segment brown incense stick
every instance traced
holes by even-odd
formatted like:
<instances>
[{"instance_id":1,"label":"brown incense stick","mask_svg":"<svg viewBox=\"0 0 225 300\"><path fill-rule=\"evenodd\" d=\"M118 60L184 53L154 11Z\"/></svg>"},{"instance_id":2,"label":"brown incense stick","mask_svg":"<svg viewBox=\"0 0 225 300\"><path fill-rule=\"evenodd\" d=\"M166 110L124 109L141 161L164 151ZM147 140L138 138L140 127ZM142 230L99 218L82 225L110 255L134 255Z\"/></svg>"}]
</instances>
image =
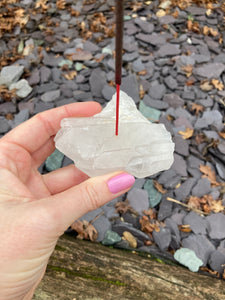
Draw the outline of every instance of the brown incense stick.
<instances>
[{"instance_id":1,"label":"brown incense stick","mask_svg":"<svg viewBox=\"0 0 225 300\"><path fill-rule=\"evenodd\" d=\"M116 130L115 134L118 135L119 119L119 98L121 81L122 63L122 55L123 35L123 25L124 9L123 0L116 0L116 44L115 48L116 52L115 67L115 78L117 94L116 109Z\"/></svg>"}]
</instances>

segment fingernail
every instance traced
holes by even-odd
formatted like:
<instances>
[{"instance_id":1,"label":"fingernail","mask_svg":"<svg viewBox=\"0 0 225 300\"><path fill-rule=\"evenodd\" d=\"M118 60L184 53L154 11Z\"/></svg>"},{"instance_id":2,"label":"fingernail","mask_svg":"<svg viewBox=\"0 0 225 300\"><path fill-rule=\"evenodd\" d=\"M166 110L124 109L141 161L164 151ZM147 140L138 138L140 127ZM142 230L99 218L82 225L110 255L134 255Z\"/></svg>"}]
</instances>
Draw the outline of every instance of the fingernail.
<instances>
[{"instance_id":1,"label":"fingernail","mask_svg":"<svg viewBox=\"0 0 225 300\"><path fill-rule=\"evenodd\" d=\"M123 173L123 174L118 175L110 179L107 183L109 189L111 193L116 194L124 190L125 190L133 185L135 181L135 178L131 175L127 173Z\"/></svg>"}]
</instances>

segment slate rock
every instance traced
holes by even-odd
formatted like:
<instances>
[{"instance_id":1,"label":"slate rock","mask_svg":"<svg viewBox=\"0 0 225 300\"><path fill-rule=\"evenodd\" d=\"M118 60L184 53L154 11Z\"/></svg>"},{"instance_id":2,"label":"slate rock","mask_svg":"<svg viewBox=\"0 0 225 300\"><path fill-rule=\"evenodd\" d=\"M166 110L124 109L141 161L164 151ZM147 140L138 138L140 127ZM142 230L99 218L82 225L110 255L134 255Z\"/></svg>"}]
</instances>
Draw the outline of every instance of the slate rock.
<instances>
[{"instance_id":1,"label":"slate rock","mask_svg":"<svg viewBox=\"0 0 225 300\"><path fill-rule=\"evenodd\" d=\"M14 116L14 127L24 122L29 119L29 111L28 109L24 109L22 110L17 114Z\"/></svg>"},{"instance_id":2,"label":"slate rock","mask_svg":"<svg viewBox=\"0 0 225 300\"><path fill-rule=\"evenodd\" d=\"M43 84L40 86L38 86L37 93L39 94L43 94L43 93L51 91L56 90L58 89L58 85L57 84L53 82L48 82L50 83Z\"/></svg>"},{"instance_id":3,"label":"slate rock","mask_svg":"<svg viewBox=\"0 0 225 300\"><path fill-rule=\"evenodd\" d=\"M201 234L205 235L207 233L208 223L205 218L201 216L193 211L191 211L185 216L183 220L183 224L186 225L186 224L190 225L191 230L196 234Z\"/></svg>"},{"instance_id":4,"label":"slate rock","mask_svg":"<svg viewBox=\"0 0 225 300\"><path fill-rule=\"evenodd\" d=\"M83 46L85 51L89 51L94 54L100 50L99 46L98 46L90 41L88 41L88 40L84 42Z\"/></svg>"},{"instance_id":5,"label":"slate rock","mask_svg":"<svg viewBox=\"0 0 225 300\"><path fill-rule=\"evenodd\" d=\"M45 93L41 96L41 100L44 102L50 102L57 101L59 99L61 92L60 90L53 90L55 91L50 91Z\"/></svg>"},{"instance_id":6,"label":"slate rock","mask_svg":"<svg viewBox=\"0 0 225 300\"><path fill-rule=\"evenodd\" d=\"M141 241L146 241L150 240L149 236L140 230L137 229L132 226L132 224L124 222L120 222L112 225L112 230L116 232L121 236L122 236L124 231L128 231L129 232L134 236Z\"/></svg>"},{"instance_id":7,"label":"slate rock","mask_svg":"<svg viewBox=\"0 0 225 300\"><path fill-rule=\"evenodd\" d=\"M10 130L11 128L8 121L5 117L1 116L0 117L0 134L4 134Z\"/></svg>"},{"instance_id":8,"label":"slate rock","mask_svg":"<svg viewBox=\"0 0 225 300\"><path fill-rule=\"evenodd\" d=\"M140 40L145 43L150 44L154 46L157 46L162 45L166 42L166 38L167 38L165 35L156 33L148 34L138 33L136 36L137 39Z\"/></svg>"},{"instance_id":9,"label":"slate rock","mask_svg":"<svg viewBox=\"0 0 225 300\"><path fill-rule=\"evenodd\" d=\"M78 219L82 221L85 220L88 222L89 222L93 221L96 217L102 214L103 212L102 208L98 208L85 214L80 218Z\"/></svg>"},{"instance_id":10,"label":"slate rock","mask_svg":"<svg viewBox=\"0 0 225 300\"><path fill-rule=\"evenodd\" d=\"M64 158L64 154L60 152L60 151L56 149L46 160L45 162L45 166L48 172L56 170L60 168L61 168L63 159Z\"/></svg>"},{"instance_id":11,"label":"slate rock","mask_svg":"<svg viewBox=\"0 0 225 300\"><path fill-rule=\"evenodd\" d=\"M135 74L131 74L122 79L121 90L128 94L128 96L130 96L137 104L140 100L139 95L139 89L137 79Z\"/></svg>"},{"instance_id":12,"label":"slate rock","mask_svg":"<svg viewBox=\"0 0 225 300\"><path fill-rule=\"evenodd\" d=\"M130 204L137 212L141 213L145 210L148 210L149 207L148 192L145 190L137 188L133 188L128 192L127 197L127 198Z\"/></svg>"},{"instance_id":13,"label":"slate rock","mask_svg":"<svg viewBox=\"0 0 225 300\"><path fill-rule=\"evenodd\" d=\"M178 175L186 177L187 175L187 166L186 162L183 157L175 153L174 154L174 161L171 167Z\"/></svg>"},{"instance_id":14,"label":"slate rock","mask_svg":"<svg viewBox=\"0 0 225 300\"><path fill-rule=\"evenodd\" d=\"M198 158L193 155L190 155L187 159L187 161L188 167L192 168L196 168L199 169L199 166L204 164L204 161Z\"/></svg>"},{"instance_id":15,"label":"slate rock","mask_svg":"<svg viewBox=\"0 0 225 300\"><path fill-rule=\"evenodd\" d=\"M168 217L165 221L166 227L170 229L171 235L171 240L170 247L171 247L176 250L176 249L180 248L180 240L181 242L180 232L177 224L173 219L169 218Z\"/></svg>"},{"instance_id":16,"label":"slate rock","mask_svg":"<svg viewBox=\"0 0 225 300\"><path fill-rule=\"evenodd\" d=\"M145 70L145 67L143 63L142 62L141 58L136 59L133 63L132 66L133 71L137 73L137 72L141 72L141 71Z\"/></svg>"},{"instance_id":17,"label":"slate rock","mask_svg":"<svg viewBox=\"0 0 225 300\"><path fill-rule=\"evenodd\" d=\"M76 91L73 91L73 96L75 100L80 101L93 101L93 97L91 92L86 92L78 90L74 90Z\"/></svg>"},{"instance_id":18,"label":"slate rock","mask_svg":"<svg viewBox=\"0 0 225 300\"><path fill-rule=\"evenodd\" d=\"M221 141L218 145L217 147L219 151L223 154L225 154L225 142L223 141ZM0 106L1 107L1 104ZM1 112L1 109L0 110Z\"/></svg>"},{"instance_id":19,"label":"slate rock","mask_svg":"<svg viewBox=\"0 0 225 300\"><path fill-rule=\"evenodd\" d=\"M163 172L161 174L158 179L157 178L158 183L162 184L166 189L175 188L175 187L180 181L181 176L176 173L171 167L170 169Z\"/></svg>"},{"instance_id":20,"label":"slate rock","mask_svg":"<svg viewBox=\"0 0 225 300\"><path fill-rule=\"evenodd\" d=\"M157 190L155 189L154 185L153 180L150 179L146 181L144 185L144 190L147 191L149 199L149 206L152 208L158 205L160 202L162 198L162 194Z\"/></svg>"},{"instance_id":21,"label":"slate rock","mask_svg":"<svg viewBox=\"0 0 225 300\"><path fill-rule=\"evenodd\" d=\"M196 183L196 178L189 178L183 182L174 192L175 192L175 198L180 201L184 202L185 201L187 197L191 195L191 192L193 187Z\"/></svg>"},{"instance_id":22,"label":"slate rock","mask_svg":"<svg viewBox=\"0 0 225 300\"><path fill-rule=\"evenodd\" d=\"M212 110L208 111L205 111L203 114L202 118L197 119L196 123L195 124L195 128L197 129L206 128L210 125L213 125L217 127L217 129L222 130L223 126L222 121L223 116L222 115L218 110Z\"/></svg>"},{"instance_id":23,"label":"slate rock","mask_svg":"<svg viewBox=\"0 0 225 300\"><path fill-rule=\"evenodd\" d=\"M139 18L135 18L135 24L139 26L144 33L148 33L149 34L153 32L154 30L154 25L151 23L143 20Z\"/></svg>"},{"instance_id":24,"label":"slate rock","mask_svg":"<svg viewBox=\"0 0 225 300\"><path fill-rule=\"evenodd\" d=\"M114 87L110 86L108 84L104 85L104 86L102 90L102 95L106 101L110 101L111 100L113 95L115 94L116 90Z\"/></svg>"},{"instance_id":25,"label":"slate rock","mask_svg":"<svg viewBox=\"0 0 225 300\"><path fill-rule=\"evenodd\" d=\"M221 63L209 63L202 66L194 68L193 72L195 75L203 77L209 79L215 79L219 78L219 77L225 69L225 65Z\"/></svg>"},{"instance_id":26,"label":"slate rock","mask_svg":"<svg viewBox=\"0 0 225 300\"><path fill-rule=\"evenodd\" d=\"M74 61L86 61L84 62L91 60L93 57L92 53L89 51L87 51L80 49L78 50L77 50L73 53L71 53L71 59Z\"/></svg>"},{"instance_id":27,"label":"slate rock","mask_svg":"<svg viewBox=\"0 0 225 300\"><path fill-rule=\"evenodd\" d=\"M220 248L211 253L209 260L209 265L212 270L219 272L220 275L222 275L225 269L225 249L222 249Z\"/></svg>"},{"instance_id":28,"label":"slate rock","mask_svg":"<svg viewBox=\"0 0 225 300\"><path fill-rule=\"evenodd\" d=\"M197 234L190 234L188 237L183 239L182 241L182 245L185 249L186 248L193 250L199 259L200 258L203 262L204 267L206 265L211 254L215 249L215 247L205 235Z\"/></svg>"},{"instance_id":29,"label":"slate rock","mask_svg":"<svg viewBox=\"0 0 225 300\"><path fill-rule=\"evenodd\" d=\"M52 103L39 101L35 103L34 110L34 114L35 114L45 111L49 109L52 109L54 107L54 103Z\"/></svg>"},{"instance_id":30,"label":"slate rock","mask_svg":"<svg viewBox=\"0 0 225 300\"><path fill-rule=\"evenodd\" d=\"M165 43L167 44L162 45L156 53L157 56L160 57L165 57L179 55L181 51L180 48L180 46L175 44Z\"/></svg>"},{"instance_id":31,"label":"slate rock","mask_svg":"<svg viewBox=\"0 0 225 300\"><path fill-rule=\"evenodd\" d=\"M43 64L46 66L53 67L57 67L60 62L61 62L62 58L61 56L57 56L57 58L54 54L50 54L44 53L43 56L44 54Z\"/></svg>"},{"instance_id":32,"label":"slate rock","mask_svg":"<svg viewBox=\"0 0 225 300\"><path fill-rule=\"evenodd\" d=\"M97 230L98 234L96 241L96 242L100 242L104 240L105 235L108 230L111 230L111 226L112 226L110 221L103 215L101 216L95 220L92 224L95 228Z\"/></svg>"},{"instance_id":33,"label":"slate rock","mask_svg":"<svg viewBox=\"0 0 225 300\"><path fill-rule=\"evenodd\" d=\"M182 210L178 212L177 212L174 210L172 215L171 218L177 225L182 225L183 223L183 218L186 216L187 212L183 210Z\"/></svg>"},{"instance_id":34,"label":"slate rock","mask_svg":"<svg viewBox=\"0 0 225 300\"><path fill-rule=\"evenodd\" d=\"M8 86L14 82L17 82L23 73L24 71L24 66L5 66L7 67L3 67L0 74L0 85L6 85Z\"/></svg>"},{"instance_id":35,"label":"slate rock","mask_svg":"<svg viewBox=\"0 0 225 300\"><path fill-rule=\"evenodd\" d=\"M206 178L200 178L195 186L193 187L192 192L192 196L194 196L201 197L210 193L211 191L211 182Z\"/></svg>"},{"instance_id":36,"label":"slate rock","mask_svg":"<svg viewBox=\"0 0 225 300\"><path fill-rule=\"evenodd\" d=\"M181 137L182 136L175 136L173 139L173 140L175 144L175 152L183 156L185 156L185 157L189 155L189 142Z\"/></svg>"},{"instance_id":37,"label":"slate rock","mask_svg":"<svg viewBox=\"0 0 225 300\"><path fill-rule=\"evenodd\" d=\"M142 189L145 182L145 178L136 178L132 188L135 188Z\"/></svg>"},{"instance_id":38,"label":"slate rock","mask_svg":"<svg viewBox=\"0 0 225 300\"><path fill-rule=\"evenodd\" d=\"M155 81L151 82L148 94L149 94L149 96L155 99L162 99L166 91L166 88L164 84L160 84L158 81Z\"/></svg>"},{"instance_id":39,"label":"slate rock","mask_svg":"<svg viewBox=\"0 0 225 300\"><path fill-rule=\"evenodd\" d=\"M143 99L142 99L143 101L146 105L159 110L166 109L168 108L168 104L165 102L161 100L158 100L150 98L147 94L145 94Z\"/></svg>"},{"instance_id":40,"label":"slate rock","mask_svg":"<svg viewBox=\"0 0 225 300\"><path fill-rule=\"evenodd\" d=\"M194 272L198 272L199 268L199 267L203 265L203 261L197 257L194 251L186 248L179 248L174 254L174 258L181 264L189 268L190 271Z\"/></svg>"},{"instance_id":41,"label":"slate rock","mask_svg":"<svg viewBox=\"0 0 225 300\"><path fill-rule=\"evenodd\" d=\"M34 86L32 85L37 85L40 81L40 73L38 69L37 68L33 70L30 77L27 79L29 84L29 85Z\"/></svg>"},{"instance_id":42,"label":"slate rock","mask_svg":"<svg viewBox=\"0 0 225 300\"><path fill-rule=\"evenodd\" d=\"M169 89L174 90L177 88L178 84L176 80L170 75L164 78L164 82Z\"/></svg>"},{"instance_id":43,"label":"slate rock","mask_svg":"<svg viewBox=\"0 0 225 300\"><path fill-rule=\"evenodd\" d=\"M91 74L89 81L91 88L92 95L95 97L101 98L102 96L102 90L106 84L106 80L104 72L100 69L94 69Z\"/></svg>"},{"instance_id":44,"label":"slate rock","mask_svg":"<svg viewBox=\"0 0 225 300\"><path fill-rule=\"evenodd\" d=\"M105 245L109 246L112 245L121 241L121 238L116 232L109 230L108 229L105 233L104 239L102 240L102 244Z\"/></svg>"},{"instance_id":45,"label":"slate rock","mask_svg":"<svg viewBox=\"0 0 225 300\"><path fill-rule=\"evenodd\" d=\"M167 200L167 197L169 197L173 198L173 194L172 192L168 192L164 194L163 195L161 201L159 205L159 208L157 218L160 221L162 221L167 218L171 216L172 214L173 202Z\"/></svg>"},{"instance_id":46,"label":"slate rock","mask_svg":"<svg viewBox=\"0 0 225 300\"><path fill-rule=\"evenodd\" d=\"M222 180L225 180L225 168L224 164L216 162L216 169L219 176Z\"/></svg>"},{"instance_id":47,"label":"slate rock","mask_svg":"<svg viewBox=\"0 0 225 300\"><path fill-rule=\"evenodd\" d=\"M16 95L21 98L25 98L26 97L31 93L32 89L33 88L29 85L27 80L26 79L22 79L18 81L14 83L13 83L9 86L9 90L17 89L16 90Z\"/></svg>"},{"instance_id":48,"label":"slate rock","mask_svg":"<svg viewBox=\"0 0 225 300\"><path fill-rule=\"evenodd\" d=\"M207 222L208 220L209 226L209 233L208 233L210 238L213 239L221 239L221 240L225 238L225 229L224 231L225 225L225 215L222 213L216 213L218 214L213 214L209 216L206 217Z\"/></svg>"},{"instance_id":49,"label":"slate rock","mask_svg":"<svg viewBox=\"0 0 225 300\"><path fill-rule=\"evenodd\" d=\"M133 52L129 53L125 53L123 56L123 62L131 62L138 58L139 56L138 52Z\"/></svg>"},{"instance_id":50,"label":"slate rock","mask_svg":"<svg viewBox=\"0 0 225 300\"><path fill-rule=\"evenodd\" d=\"M167 250L170 244L171 240L171 232L168 228L164 227L161 227L159 232L155 231L154 230L152 234L155 242L159 248L159 249L163 251L163 250Z\"/></svg>"}]
</instances>

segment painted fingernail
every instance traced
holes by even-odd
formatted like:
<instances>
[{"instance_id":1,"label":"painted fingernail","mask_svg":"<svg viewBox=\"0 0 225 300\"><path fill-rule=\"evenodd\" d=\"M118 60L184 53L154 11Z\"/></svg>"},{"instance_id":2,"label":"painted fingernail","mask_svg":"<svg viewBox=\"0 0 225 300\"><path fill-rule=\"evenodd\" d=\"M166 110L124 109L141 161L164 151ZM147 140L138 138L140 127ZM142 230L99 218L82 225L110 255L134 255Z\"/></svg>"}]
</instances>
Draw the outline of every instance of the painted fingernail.
<instances>
[{"instance_id":1,"label":"painted fingernail","mask_svg":"<svg viewBox=\"0 0 225 300\"><path fill-rule=\"evenodd\" d=\"M110 179L107 183L109 189L111 193L116 194L124 190L125 190L133 185L135 181L135 178L131 175L127 173L123 173L123 174L118 175Z\"/></svg>"}]
</instances>

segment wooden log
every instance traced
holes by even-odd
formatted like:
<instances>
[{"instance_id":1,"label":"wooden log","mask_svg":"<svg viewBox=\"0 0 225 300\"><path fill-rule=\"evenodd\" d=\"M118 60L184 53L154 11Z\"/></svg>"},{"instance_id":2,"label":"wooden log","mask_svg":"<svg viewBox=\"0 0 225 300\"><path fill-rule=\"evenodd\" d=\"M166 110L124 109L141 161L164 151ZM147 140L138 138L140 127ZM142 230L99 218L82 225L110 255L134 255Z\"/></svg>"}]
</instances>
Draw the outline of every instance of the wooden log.
<instances>
[{"instance_id":1,"label":"wooden log","mask_svg":"<svg viewBox=\"0 0 225 300\"><path fill-rule=\"evenodd\" d=\"M158 299L189 300L201 299L220 300L225 299L225 285L223 280L191 272L185 268L175 265L171 265L151 259L144 254L133 253L129 251L117 249L85 241L81 241L69 236L63 236L59 240L55 250L50 259L45 276L36 291L33 299L38 300L48 300L52 299L69 300L85 300L136 299L143 299L160 300Z\"/></svg>"}]
</instances>

